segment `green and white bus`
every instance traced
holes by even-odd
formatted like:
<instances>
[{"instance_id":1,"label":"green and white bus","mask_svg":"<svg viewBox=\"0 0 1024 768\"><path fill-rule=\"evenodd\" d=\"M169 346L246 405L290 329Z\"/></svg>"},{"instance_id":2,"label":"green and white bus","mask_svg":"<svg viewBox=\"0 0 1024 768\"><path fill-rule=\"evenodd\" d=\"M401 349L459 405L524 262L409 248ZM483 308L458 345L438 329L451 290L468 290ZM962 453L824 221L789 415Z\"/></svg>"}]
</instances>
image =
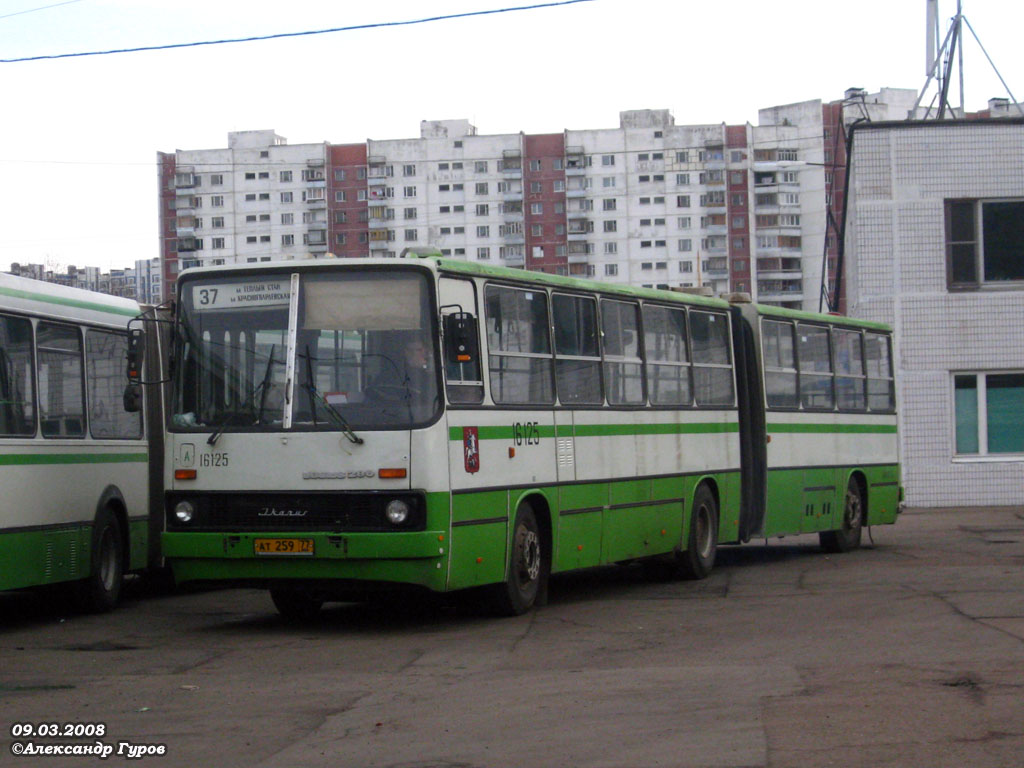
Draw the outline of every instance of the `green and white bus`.
<instances>
[{"instance_id":1,"label":"green and white bus","mask_svg":"<svg viewBox=\"0 0 1024 768\"><path fill-rule=\"evenodd\" d=\"M83 607L99 611L111 609L119 599L123 573L159 563L160 514L149 516L150 506L163 500L159 462L150 459L162 455L162 420L159 414L159 390L152 393L154 451L152 455L141 414L126 412L123 400L129 322L141 312L135 301L0 273L0 591L64 583L72 584Z\"/></svg>"},{"instance_id":2,"label":"green and white bus","mask_svg":"<svg viewBox=\"0 0 1024 768\"><path fill-rule=\"evenodd\" d=\"M519 614L544 599L549 574L635 560L657 561L698 579L711 570L718 545L815 531L829 550L857 547L862 526L895 522L900 496L891 336L883 325L673 292L626 287L432 257L303 261L185 271L179 279L163 550L179 581L215 581L268 587L280 612L295 617L314 615L323 603L410 584L437 592L481 588L505 614Z\"/></svg>"}]
</instances>

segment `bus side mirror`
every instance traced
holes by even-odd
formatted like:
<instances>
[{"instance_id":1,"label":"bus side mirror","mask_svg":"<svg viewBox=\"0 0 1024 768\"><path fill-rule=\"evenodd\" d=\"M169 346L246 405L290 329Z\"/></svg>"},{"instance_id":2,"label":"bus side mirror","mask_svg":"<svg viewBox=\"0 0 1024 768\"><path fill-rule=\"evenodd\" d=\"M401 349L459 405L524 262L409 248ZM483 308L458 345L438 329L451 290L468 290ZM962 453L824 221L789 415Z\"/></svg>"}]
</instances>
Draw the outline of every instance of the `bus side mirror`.
<instances>
[{"instance_id":1,"label":"bus side mirror","mask_svg":"<svg viewBox=\"0 0 1024 768\"><path fill-rule=\"evenodd\" d=\"M447 362L454 364L472 363L476 361L477 351L479 347L476 319L472 314L464 312L458 312L446 315L443 320Z\"/></svg>"},{"instance_id":2,"label":"bus side mirror","mask_svg":"<svg viewBox=\"0 0 1024 768\"><path fill-rule=\"evenodd\" d=\"M126 355L126 371L129 382L136 383L141 382L142 376L142 362L144 346L144 333L142 329L137 328L129 330L128 341L128 345Z\"/></svg>"},{"instance_id":3,"label":"bus side mirror","mask_svg":"<svg viewBox=\"0 0 1024 768\"><path fill-rule=\"evenodd\" d=\"M129 383L125 388L123 395L123 404L125 412L136 413L142 411L142 386L138 383Z\"/></svg>"}]
</instances>

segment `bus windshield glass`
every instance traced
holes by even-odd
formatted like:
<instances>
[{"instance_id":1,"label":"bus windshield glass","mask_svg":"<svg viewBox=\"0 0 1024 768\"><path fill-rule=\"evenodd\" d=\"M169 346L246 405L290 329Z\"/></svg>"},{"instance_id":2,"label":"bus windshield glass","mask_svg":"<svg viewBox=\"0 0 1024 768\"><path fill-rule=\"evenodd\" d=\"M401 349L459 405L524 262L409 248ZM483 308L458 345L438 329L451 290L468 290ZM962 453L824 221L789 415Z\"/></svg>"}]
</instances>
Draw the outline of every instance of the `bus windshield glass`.
<instances>
[{"instance_id":1,"label":"bus windshield glass","mask_svg":"<svg viewBox=\"0 0 1024 768\"><path fill-rule=\"evenodd\" d=\"M203 431L362 430L411 428L434 420L440 408L430 283L425 272L416 269L378 270L361 268L323 271L227 274L182 281L171 428Z\"/></svg>"}]
</instances>

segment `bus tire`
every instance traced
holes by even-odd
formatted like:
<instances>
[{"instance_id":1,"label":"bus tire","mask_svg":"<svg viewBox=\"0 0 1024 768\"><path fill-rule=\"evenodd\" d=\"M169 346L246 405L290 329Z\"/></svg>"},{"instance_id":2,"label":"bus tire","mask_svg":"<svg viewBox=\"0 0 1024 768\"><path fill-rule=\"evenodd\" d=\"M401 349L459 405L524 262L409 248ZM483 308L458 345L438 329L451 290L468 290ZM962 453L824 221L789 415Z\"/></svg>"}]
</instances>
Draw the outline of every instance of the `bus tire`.
<instances>
[{"instance_id":1,"label":"bus tire","mask_svg":"<svg viewBox=\"0 0 1024 768\"><path fill-rule=\"evenodd\" d=\"M713 494L707 484L700 484L694 496L686 550L677 555L680 575L684 578L694 580L704 579L711 571L716 558L719 523L718 505Z\"/></svg>"},{"instance_id":2,"label":"bus tire","mask_svg":"<svg viewBox=\"0 0 1024 768\"><path fill-rule=\"evenodd\" d=\"M270 587L270 596L275 606L282 617L288 621L301 623L314 621L319 615L324 601L305 588L297 586Z\"/></svg>"},{"instance_id":3,"label":"bus tire","mask_svg":"<svg viewBox=\"0 0 1024 768\"><path fill-rule=\"evenodd\" d=\"M81 609L88 612L99 613L110 611L116 606L120 598L124 572L123 553L124 549L124 535L117 519L109 508L105 508L98 514L94 523L91 537L90 564L89 575L76 585L76 601Z\"/></svg>"},{"instance_id":4,"label":"bus tire","mask_svg":"<svg viewBox=\"0 0 1024 768\"><path fill-rule=\"evenodd\" d=\"M843 553L860 547L865 512L864 495L860 484L856 477L850 477L845 497L842 527L838 530L820 532L819 537L820 545L824 551L831 553Z\"/></svg>"},{"instance_id":5,"label":"bus tire","mask_svg":"<svg viewBox=\"0 0 1024 768\"><path fill-rule=\"evenodd\" d=\"M506 581L492 586L492 606L497 614L504 616L515 616L524 614L537 603L547 580L547 560L544 550L544 543L534 510L528 501L518 506L514 520L511 553Z\"/></svg>"}]
</instances>

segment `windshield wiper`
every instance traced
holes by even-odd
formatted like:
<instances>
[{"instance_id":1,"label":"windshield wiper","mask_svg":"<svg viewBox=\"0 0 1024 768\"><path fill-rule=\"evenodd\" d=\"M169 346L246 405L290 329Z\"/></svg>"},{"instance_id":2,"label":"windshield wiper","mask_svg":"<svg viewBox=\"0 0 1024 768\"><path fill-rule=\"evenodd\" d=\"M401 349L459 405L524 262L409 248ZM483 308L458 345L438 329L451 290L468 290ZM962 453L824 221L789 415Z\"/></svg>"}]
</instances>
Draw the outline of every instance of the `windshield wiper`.
<instances>
[{"instance_id":1,"label":"windshield wiper","mask_svg":"<svg viewBox=\"0 0 1024 768\"><path fill-rule=\"evenodd\" d=\"M277 344L272 344L268 357L268 361L262 381L253 394L260 393L260 404L255 423L258 425L261 424L266 402L274 362L274 354Z\"/></svg>"},{"instance_id":2,"label":"windshield wiper","mask_svg":"<svg viewBox=\"0 0 1024 768\"><path fill-rule=\"evenodd\" d=\"M268 362L263 379L253 393L253 399L258 392L260 396L260 406L255 421L257 425L261 423L268 392L274 361L273 354L277 345L272 345L268 359ZM241 414L237 412L228 412L210 435L207 441L207 445L214 446L227 427ZM253 418L250 410L248 418Z\"/></svg>"},{"instance_id":3,"label":"windshield wiper","mask_svg":"<svg viewBox=\"0 0 1024 768\"><path fill-rule=\"evenodd\" d=\"M341 429L343 435L351 442L358 445L365 443L362 438L356 435L343 415L328 401L321 395L314 384L311 353L307 344L306 351L306 358L307 378L305 384L310 401L311 415L315 427L316 423L316 406L318 402L323 405L327 413L332 416L336 423Z\"/></svg>"}]
</instances>

